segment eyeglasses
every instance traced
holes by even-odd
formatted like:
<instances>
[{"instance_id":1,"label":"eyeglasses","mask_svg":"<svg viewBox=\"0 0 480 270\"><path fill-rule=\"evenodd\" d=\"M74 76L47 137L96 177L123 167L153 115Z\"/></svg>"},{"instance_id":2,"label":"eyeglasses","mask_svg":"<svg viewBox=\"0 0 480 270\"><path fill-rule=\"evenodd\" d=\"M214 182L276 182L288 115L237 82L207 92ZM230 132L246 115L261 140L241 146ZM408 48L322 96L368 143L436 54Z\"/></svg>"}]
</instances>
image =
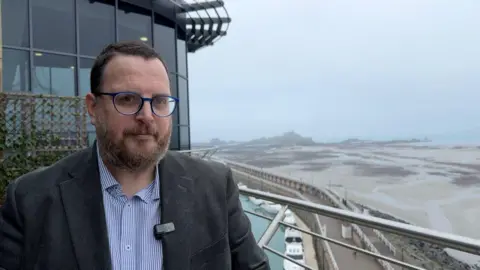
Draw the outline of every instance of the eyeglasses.
<instances>
[{"instance_id":1,"label":"eyeglasses","mask_svg":"<svg viewBox=\"0 0 480 270\"><path fill-rule=\"evenodd\" d=\"M156 95L151 98L147 98L143 97L139 94L134 92L117 92L115 93L95 93L96 96L100 96L104 95L111 96L113 104L115 108L120 114L127 115L133 115L138 113L143 107L145 102L149 102L153 114L160 117L166 117L171 115L174 111L179 100L174 97L166 95Z\"/></svg>"}]
</instances>

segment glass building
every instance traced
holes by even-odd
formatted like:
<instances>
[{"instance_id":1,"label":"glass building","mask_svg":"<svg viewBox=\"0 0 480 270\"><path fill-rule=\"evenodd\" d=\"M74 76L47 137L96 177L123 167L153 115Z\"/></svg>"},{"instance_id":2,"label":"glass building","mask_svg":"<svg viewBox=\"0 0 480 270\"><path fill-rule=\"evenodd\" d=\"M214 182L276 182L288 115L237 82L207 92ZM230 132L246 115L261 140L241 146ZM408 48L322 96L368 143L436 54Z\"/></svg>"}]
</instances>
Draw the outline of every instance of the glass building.
<instances>
[{"instance_id":1,"label":"glass building","mask_svg":"<svg viewBox=\"0 0 480 270\"><path fill-rule=\"evenodd\" d=\"M65 96L83 96L90 91L89 86L90 69L96 56L106 44L124 40L140 40L154 47L164 59L170 73L172 94L180 99L179 106L173 116L174 127L172 133L171 150L190 150L190 136L188 66L187 54L212 44L226 33L230 19L221 0L192 2L176 0L1 0L1 62L1 91L16 91ZM93 127L89 126L89 131L93 131Z\"/></svg>"}]
</instances>

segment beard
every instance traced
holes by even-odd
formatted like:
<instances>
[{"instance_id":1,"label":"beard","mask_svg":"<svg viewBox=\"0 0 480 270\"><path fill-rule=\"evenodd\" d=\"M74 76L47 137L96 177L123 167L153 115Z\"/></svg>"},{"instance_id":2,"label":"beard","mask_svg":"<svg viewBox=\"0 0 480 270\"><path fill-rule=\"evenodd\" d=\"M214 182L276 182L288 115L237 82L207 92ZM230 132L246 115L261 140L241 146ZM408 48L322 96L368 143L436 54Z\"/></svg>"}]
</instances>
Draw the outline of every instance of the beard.
<instances>
[{"instance_id":1,"label":"beard","mask_svg":"<svg viewBox=\"0 0 480 270\"><path fill-rule=\"evenodd\" d=\"M145 123L134 128L123 130L121 139L115 139L115 133L119 132L111 130L104 120L96 127L97 139L101 154L105 162L112 166L121 170L132 172L136 172L144 170L154 165L158 164L161 159L165 156L169 148L170 142L172 123L168 124L168 129L161 133L152 126L147 126ZM142 138L138 139L137 135L147 135L148 139Z\"/></svg>"}]
</instances>

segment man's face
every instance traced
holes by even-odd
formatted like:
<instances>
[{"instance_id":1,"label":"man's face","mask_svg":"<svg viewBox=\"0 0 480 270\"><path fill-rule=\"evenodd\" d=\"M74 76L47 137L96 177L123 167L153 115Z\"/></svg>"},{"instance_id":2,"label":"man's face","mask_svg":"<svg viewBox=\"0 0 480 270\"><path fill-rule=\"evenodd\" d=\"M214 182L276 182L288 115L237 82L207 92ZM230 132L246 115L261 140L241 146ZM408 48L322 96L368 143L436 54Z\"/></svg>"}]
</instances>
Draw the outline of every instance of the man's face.
<instances>
[{"instance_id":1,"label":"man's face","mask_svg":"<svg viewBox=\"0 0 480 270\"><path fill-rule=\"evenodd\" d=\"M141 170L158 162L165 154L169 146L171 131L171 116L165 117L160 117L152 113L150 102L145 102L142 108L137 114L129 115L124 115L118 112L113 104L111 96L105 95L95 97L91 92L85 97L92 124L96 127L97 140L107 162L113 166L132 171ZM141 57L120 55L114 57L107 65L104 71L102 88L101 93L134 92L146 98L150 98L157 95L171 95L168 75L166 69L159 59L145 59Z\"/></svg>"}]
</instances>

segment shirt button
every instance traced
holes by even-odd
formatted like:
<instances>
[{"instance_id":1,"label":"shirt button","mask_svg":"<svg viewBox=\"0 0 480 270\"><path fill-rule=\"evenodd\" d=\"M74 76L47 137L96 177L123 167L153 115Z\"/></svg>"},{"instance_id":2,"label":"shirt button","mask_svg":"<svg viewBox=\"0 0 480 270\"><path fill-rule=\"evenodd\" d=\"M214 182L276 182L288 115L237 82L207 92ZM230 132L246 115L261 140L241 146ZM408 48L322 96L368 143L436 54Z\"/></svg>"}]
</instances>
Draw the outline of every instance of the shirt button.
<instances>
[{"instance_id":1,"label":"shirt button","mask_svg":"<svg viewBox=\"0 0 480 270\"><path fill-rule=\"evenodd\" d=\"M125 248L128 252L129 251L131 250L131 246L130 245L126 245Z\"/></svg>"},{"instance_id":2,"label":"shirt button","mask_svg":"<svg viewBox=\"0 0 480 270\"><path fill-rule=\"evenodd\" d=\"M127 207L131 207L131 204L129 203L128 202Z\"/></svg>"}]
</instances>

